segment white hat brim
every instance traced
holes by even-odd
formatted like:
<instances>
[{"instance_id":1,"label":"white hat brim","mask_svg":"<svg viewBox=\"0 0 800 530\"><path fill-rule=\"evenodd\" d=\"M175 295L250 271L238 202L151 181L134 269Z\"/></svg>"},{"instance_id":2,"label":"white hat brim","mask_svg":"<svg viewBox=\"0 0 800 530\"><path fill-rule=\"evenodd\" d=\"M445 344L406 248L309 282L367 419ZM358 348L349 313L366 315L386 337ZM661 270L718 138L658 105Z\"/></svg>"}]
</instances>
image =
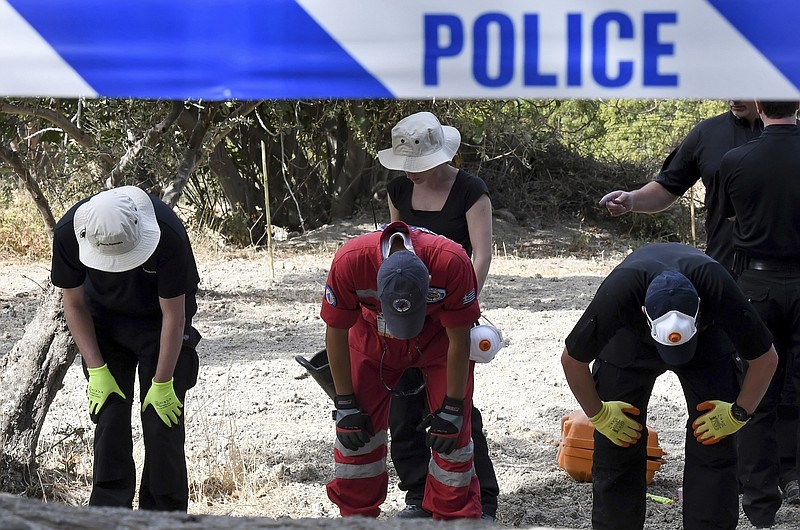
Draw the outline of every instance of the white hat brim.
<instances>
[{"instance_id":1,"label":"white hat brim","mask_svg":"<svg viewBox=\"0 0 800 530\"><path fill-rule=\"evenodd\" d=\"M378 152L378 157L381 164L388 169L416 173L426 171L440 165L451 161L460 147L461 140L461 136L459 132L456 128L449 126L442 126L444 141L442 148L437 152L427 155L416 157L400 155L395 154L392 148L385 149Z\"/></svg>"},{"instance_id":2,"label":"white hat brim","mask_svg":"<svg viewBox=\"0 0 800 530\"><path fill-rule=\"evenodd\" d=\"M134 249L123 254L114 256L101 253L90 243L86 237L80 237L84 233L88 218L88 200L75 211L73 220L74 230L79 250L79 260L87 267L106 272L123 272L131 270L145 263L153 254L159 243L161 234L152 202L147 192L135 186L125 186L113 189L119 192L123 193L133 200L140 214L140 240Z\"/></svg>"}]
</instances>

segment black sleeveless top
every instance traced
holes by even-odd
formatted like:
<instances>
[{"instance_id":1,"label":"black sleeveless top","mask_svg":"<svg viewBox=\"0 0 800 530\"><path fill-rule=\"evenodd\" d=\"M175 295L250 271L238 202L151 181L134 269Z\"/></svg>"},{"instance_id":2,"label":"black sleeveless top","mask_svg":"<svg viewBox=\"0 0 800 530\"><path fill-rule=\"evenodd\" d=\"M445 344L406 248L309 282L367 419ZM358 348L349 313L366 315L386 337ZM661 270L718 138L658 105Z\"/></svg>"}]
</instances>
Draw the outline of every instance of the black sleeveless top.
<instances>
[{"instance_id":1,"label":"black sleeveless top","mask_svg":"<svg viewBox=\"0 0 800 530\"><path fill-rule=\"evenodd\" d=\"M390 181L387 188L390 199L399 212L400 219L410 225L423 227L448 238L462 245L468 255L472 256L472 250L466 217L466 213L483 194L489 195L487 184L480 178L472 175L463 170L459 170L454 183L442 209L437 211L414 210L411 206L412 193L414 184L404 175L399 176Z\"/></svg>"}]
</instances>

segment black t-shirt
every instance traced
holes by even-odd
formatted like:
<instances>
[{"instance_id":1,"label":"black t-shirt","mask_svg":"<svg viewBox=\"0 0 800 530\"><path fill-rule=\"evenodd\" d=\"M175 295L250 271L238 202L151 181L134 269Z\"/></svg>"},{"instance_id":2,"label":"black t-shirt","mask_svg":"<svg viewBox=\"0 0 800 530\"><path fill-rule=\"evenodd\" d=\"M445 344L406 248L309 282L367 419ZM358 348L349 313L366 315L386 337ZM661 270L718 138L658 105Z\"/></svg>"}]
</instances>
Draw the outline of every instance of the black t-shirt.
<instances>
[{"instance_id":1,"label":"black t-shirt","mask_svg":"<svg viewBox=\"0 0 800 530\"><path fill-rule=\"evenodd\" d=\"M721 214L727 217L735 216L733 235L734 249L742 251L749 256L761 258L800 259L800 125L769 125L760 137L727 153L723 158L720 169L720 202Z\"/></svg>"},{"instance_id":2,"label":"black t-shirt","mask_svg":"<svg viewBox=\"0 0 800 530\"><path fill-rule=\"evenodd\" d=\"M682 142L667 158L656 180L674 195L681 196L700 179L706 188L705 202L706 212L707 246L706 253L730 269L733 264L733 251L731 242L732 230L732 223L720 214L718 204L718 191L717 174L722 158L729 150L744 144L761 133L763 126L759 120L752 130L747 121L736 118L731 111L702 121L693 128Z\"/></svg>"},{"instance_id":3,"label":"black t-shirt","mask_svg":"<svg viewBox=\"0 0 800 530\"><path fill-rule=\"evenodd\" d=\"M641 346L654 352L655 346L642 308L648 286L655 277L665 270L677 270L687 277L695 287L701 300L697 332L703 334L721 331L728 337L742 358L753 359L768 351L772 341L772 336L726 269L712 258L689 246L677 243L656 243L637 249L612 271L599 287L595 296L567 338L566 345L570 356L582 362L589 362L601 356L604 348L615 335L622 330L640 338ZM648 355L647 351L628 352L631 356ZM699 347L696 355L703 355Z\"/></svg>"},{"instance_id":4,"label":"black t-shirt","mask_svg":"<svg viewBox=\"0 0 800 530\"><path fill-rule=\"evenodd\" d=\"M400 219L410 225L423 227L437 234L442 235L460 244L471 257L472 247L469 235L466 213L484 194L488 195L488 187L482 179L468 173L463 170L459 170L452 187L443 207L440 211L413 210L411 203L414 184L404 175L399 176L390 181L387 188L390 199L399 212Z\"/></svg>"},{"instance_id":5,"label":"black t-shirt","mask_svg":"<svg viewBox=\"0 0 800 530\"><path fill-rule=\"evenodd\" d=\"M56 287L73 288L84 285L88 302L93 315L111 318L115 315L124 318L160 321L162 315L159 303L159 297L167 299L186 294L185 312L188 327L197 309L195 297L199 280L199 275L189 239L184 226L172 210L157 197L150 195L161 232L159 243L151 257L142 265L129 271L115 273L105 272L87 267L80 262L78 246L73 223L74 213L88 198L74 205L57 224L54 235L51 280Z\"/></svg>"}]
</instances>

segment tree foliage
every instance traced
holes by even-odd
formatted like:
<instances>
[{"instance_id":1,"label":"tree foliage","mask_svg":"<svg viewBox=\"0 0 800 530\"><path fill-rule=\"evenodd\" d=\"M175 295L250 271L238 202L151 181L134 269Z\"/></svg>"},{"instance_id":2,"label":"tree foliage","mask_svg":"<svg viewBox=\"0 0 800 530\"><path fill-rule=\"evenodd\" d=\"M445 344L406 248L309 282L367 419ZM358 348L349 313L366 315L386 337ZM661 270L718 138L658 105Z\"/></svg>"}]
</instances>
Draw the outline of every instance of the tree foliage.
<instances>
[{"instance_id":1,"label":"tree foliage","mask_svg":"<svg viewBox=\"0 0 800 530\"><path fill-rule=\"evenodd\" d=\"M596 200L609 189L636 187L655 174L663 159L694 123L723 109L721 102L682 100L534 100L444 101L336 100L317 101L197 102L53 98L49 99L0 99L0 183L6 200L21 184L34 199L47 228L76 200L111 186L133 183L159 194L172 206L179 202L189 220L219 230L233 245L264 244L269 222L295 232L307 230L371 207L385 211L385 183L392 175L377 163L376 152L391 145L390 128L405 115L422 110L433 111L443 123L457 127L463 136L458 163L487 180L495 208L507 210L521 222L570 216L596 216ZM679 229L663 225L656 237L684 237ZM634 221L627 221L629 229L636 229Z\"/></svg>"}]
</instances>

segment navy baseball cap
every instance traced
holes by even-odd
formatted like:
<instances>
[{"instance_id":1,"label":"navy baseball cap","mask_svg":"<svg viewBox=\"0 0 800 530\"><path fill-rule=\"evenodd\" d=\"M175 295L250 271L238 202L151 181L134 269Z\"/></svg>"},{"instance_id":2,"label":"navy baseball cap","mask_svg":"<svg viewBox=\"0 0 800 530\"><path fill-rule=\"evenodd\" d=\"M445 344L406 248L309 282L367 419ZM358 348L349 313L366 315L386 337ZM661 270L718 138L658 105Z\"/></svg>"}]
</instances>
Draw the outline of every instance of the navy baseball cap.
<instances>
[{"instance_id":1,"label":"navy baseball cap","mask_svg":"<svg viewBox=\"0 0 800 530\"><path fill-rule=\"evenodd\" d=\"M424 264L413 252L402 250L393 253L383 261L378 272L378 294L387 331L397 339L410 339L420 334L424 326L427 309L427 297L430 276L427 268Z\"/></svg>"},{"instance_id":2,"label":"navy baseball cap","mask_svg":"<svg viewBox=\"0 0 800 530\"><path fill-rule=\"evenodd\" d=\"M665 270L654 279L648 287L645 298L645 313L651 329L651 335L656 343L656 348L663 361L670 365L677 366L684 365L693 359L697 345L697 318L699 314L699 296L693 284L680 272L673 270Z\"/></svg>"}]
</instances>

